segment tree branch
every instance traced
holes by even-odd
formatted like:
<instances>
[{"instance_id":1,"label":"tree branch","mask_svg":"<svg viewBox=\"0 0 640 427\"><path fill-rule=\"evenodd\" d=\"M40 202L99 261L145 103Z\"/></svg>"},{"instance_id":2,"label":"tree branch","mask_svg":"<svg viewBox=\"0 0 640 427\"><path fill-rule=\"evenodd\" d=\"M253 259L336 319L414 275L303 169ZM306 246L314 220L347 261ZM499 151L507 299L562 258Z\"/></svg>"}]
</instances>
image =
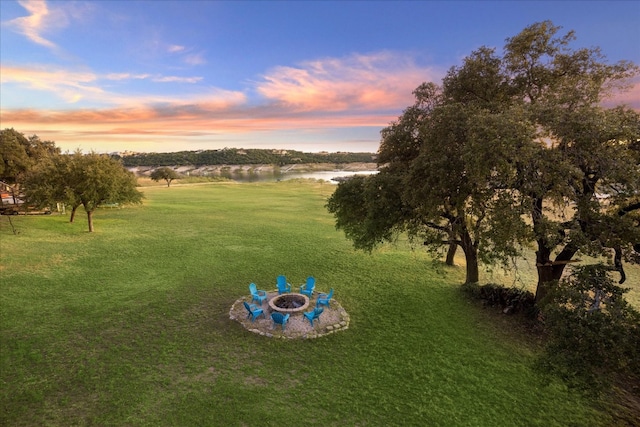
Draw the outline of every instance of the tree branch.
<instances>
[{"instance_id":1,"label":"tree branch","mask_svg":"<svg viewBox=\"0 0 640 427\"><path fill-rule=\"evenodd\" d=\"M422 223L428 227L436 229L441 231L445 231L448 232L449 230L449 228L445 226L440 225L429 221L425 221Z\"/></svg>"},{"instance_id":2,"label":"tree branch","mask_svg":"<svg viewBox=\"0 0 640 427\"><path fill-rule=\"evenodd\" d=\"M618 215L621 216L633 211L636 210L640 209L640 202L629 205L629 206L622 208L618 211Z\"/></svg>"}]
</instances>

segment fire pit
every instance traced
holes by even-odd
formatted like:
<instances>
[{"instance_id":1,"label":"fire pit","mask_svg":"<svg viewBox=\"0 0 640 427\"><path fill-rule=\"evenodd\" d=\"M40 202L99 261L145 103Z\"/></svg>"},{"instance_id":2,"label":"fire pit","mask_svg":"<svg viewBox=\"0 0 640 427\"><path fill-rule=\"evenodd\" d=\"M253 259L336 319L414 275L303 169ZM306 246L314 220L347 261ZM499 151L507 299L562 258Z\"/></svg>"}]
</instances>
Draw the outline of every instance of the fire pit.
<instances>
[{"instance_id":1,"label":"fire pit","mask_svg":"<svg viewBox=\"0 0 640 427\"><path fill-rule=\"evenodd\" d=\"M269 305L272 311L276 311L285 314L299 313L307 309L309 305L309 298L305 295L297 293L290 293L286 294L283 294L276 296L269 301Z\"/></svg>"}]
</instances>

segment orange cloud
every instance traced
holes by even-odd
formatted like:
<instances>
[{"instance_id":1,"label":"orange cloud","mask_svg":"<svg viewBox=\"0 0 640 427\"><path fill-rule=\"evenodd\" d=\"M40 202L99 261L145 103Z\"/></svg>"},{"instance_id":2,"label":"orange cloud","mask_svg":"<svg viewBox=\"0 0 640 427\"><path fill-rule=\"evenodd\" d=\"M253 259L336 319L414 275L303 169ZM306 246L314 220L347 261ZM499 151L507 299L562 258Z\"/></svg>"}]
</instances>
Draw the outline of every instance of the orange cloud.
<instances>
[{"instance_id":1,"label":"orange cloud","mask_svg":"<svg viewBox=\"0 0 640 427\"><path fill-rule=\"evenodd\" d=\"M42 90L54 93L68 102L72 103L89 95L94 98L105 92L102 89L93 84L97 78L95 74L90 72L75 72L60 69L56 70L49 67L34 67L30 68L24 67L15 67L0 65L0 82L3 84L14 83L28 89Z\"/></svg>"}]
</instances>

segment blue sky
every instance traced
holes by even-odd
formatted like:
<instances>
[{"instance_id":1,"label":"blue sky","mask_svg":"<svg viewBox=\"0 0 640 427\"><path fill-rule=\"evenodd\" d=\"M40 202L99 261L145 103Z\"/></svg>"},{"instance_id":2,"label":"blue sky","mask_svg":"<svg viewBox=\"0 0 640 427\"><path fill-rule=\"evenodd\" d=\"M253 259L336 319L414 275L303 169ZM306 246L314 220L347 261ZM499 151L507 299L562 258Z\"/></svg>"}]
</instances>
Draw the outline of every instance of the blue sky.
<instances>
[{"instance_id":1,"label":"blue sky","mask_svg":"<svg viewBox=\"0 0 640 427\"><path fill-rule=\"evenodd\" d=\"M535 22L551 20L554 24L576 32L575 48L600 46L608 61L629 60L640 65L640 1L317 1L90 1L0 0L0 78L0 126L53 141L64 150L169 152L229 147L294 149L304 151L378 151L380 131L412 103L412 90L425 81L439 82L447 70L482 45L501 49L505 40ZM618 95L616 100L640 109L640 82L636 81L631 91Z\"/></svg>"}]
</instances>

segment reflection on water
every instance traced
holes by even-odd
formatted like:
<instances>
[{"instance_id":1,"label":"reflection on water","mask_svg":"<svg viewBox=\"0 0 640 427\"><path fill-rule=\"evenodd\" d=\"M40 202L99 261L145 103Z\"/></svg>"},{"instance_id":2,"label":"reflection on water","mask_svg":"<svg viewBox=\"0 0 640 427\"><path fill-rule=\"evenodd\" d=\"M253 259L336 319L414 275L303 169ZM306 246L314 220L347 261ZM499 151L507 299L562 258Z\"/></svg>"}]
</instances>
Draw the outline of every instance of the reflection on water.
<instances>
[{"instance_id":1,"label":"reflection on water","mask_svg":"<svg viewBox=\"0 0 640 427\"><path fill-rule=\"evenodd\" d=\"M238 169L233 171L229 170L221 170L220 175L238 182L268 182L281 181L295 179L309 179L324 180L336 185L338 181L332 181L333 178L341 178L356 175L368 175L378 173L378 170L352 171L327 171L305 172L282 172L279 170L275 170L267 172L245 171Z\"/></svg>"}]
</instances>

